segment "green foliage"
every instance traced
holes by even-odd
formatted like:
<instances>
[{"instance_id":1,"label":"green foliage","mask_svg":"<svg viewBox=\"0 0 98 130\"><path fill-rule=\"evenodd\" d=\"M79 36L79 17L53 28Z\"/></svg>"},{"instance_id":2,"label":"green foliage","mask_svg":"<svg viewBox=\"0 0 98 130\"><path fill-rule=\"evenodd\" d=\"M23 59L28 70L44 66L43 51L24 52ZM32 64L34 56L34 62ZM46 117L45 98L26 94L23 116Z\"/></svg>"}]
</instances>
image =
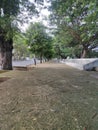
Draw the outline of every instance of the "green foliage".
<instances>
[{"instance_id":1,"label":"green foliage","mask_svg":"<svg viewBox=\"0 0 98 130\"><path fill-rule=\"evenodd\" d=\"M35 53L35 55L40 57L42 60L42 57L49 59L52 58L53 53L52 46L52 37L49 36L46 31L46 27L41 23L31 23L31 24L27 30L26 33L27 40L29 47L30 45L30 51L31 49L32 53Z\"/></svg>"},{"instance_id":2,"label":"green foliage","mask_svg":"<svg viewBox=\"0 0 98 130\"><path fill-rule=\"evenodd\" d=\"M78 40L76 40L72 37L68 31L63 28L61 29L62 28L58 29L56 33L55 32L54 43L55 55L62 58L67 58L68 56L73 58L76 57L80 57L81 51L81 49L79 49L79 45L77 44L80 44L76 41Z\"/></svg>"},{"instance_id":3,"label":"green foliage","mask_svg":"<svg viewBox=\"0 0 98 130\"><path fill-rule=\"evenodd\" d=\"M89 51L87 57L94 58L98 58L98 52L93 51Z\"/></svg>"},{"instance_id":4,"label":"green foliage","mask_svg":"<svg viewBox=\"0 0 98 130\"><path fill-rule=\"evenodd\" d=\"M81 0L83 1L76 0L78 1L72 0L68 0L64 1L62 0L58 1L54 0L55 1L51 1L51 5L50 9L52 12L50 18L51 22L57 25L57 26L59 30L63 30L63 33L62 38L64 35L69 38L69 33L71 37L71 39L73 38L79 45L83 45L81 47L86 50L90 48L88 47L93 45L94 48L96 46L98 45L98 44L95 44L95 46L94 45L94 43L97 38L98 40L98 35L97 37L98 31L98 2L95 0ZM70 43L69 40L67 41L68 45ZM61 38L61 35L58 36Z\"/></svg>"},{"instance_id":5,"label":"green foliage","mask_svg":"<svg viewBox=\"0 0 98 130\"><path fill-rule=\"evenodd\" d=\"M2 30L2 36L3 34L6 38L7 40L9 37L13 37L13 34L16 30L17 31L18 28L16 27L20 27L18 25L19 23L23 25L23 23L28 22L29 18L32 18L33 15L38 15L39 12L38 11L37 6L42 4L43 2L43 0L36 0L31 2L28 0L1 0L0 3L0 30Z\"/></svg>"},{"instance_id":6,"label":"green foliage","mask_svg":"<svg viewBox=\"0 0 98 130\"><path fill-rule=\"evenodd\" d=\"M0 1L1 5L0 3L0 10L2 8L4 15L5 17L5 15L9 17L9 16L14 15L12 16L17 16L18 13L20 8L19 6L20 2L20 0L8 0L10 1L6 0L2 0Z\"/></svg>"},{"instance_id":7,"label":"green foliage","mask_svg":"<svg viewBox=\"0 0 98 130\"><path fill-rule=\"evenodd\" d=\"M37 8L38 4L41 4L39 0L35 0L35 2L31 2L28 0L1 0L0 3L0 49L1 57L0 59L2 59L3 69L12 69L12 58L13 42L13 38L16 32L19 22L22 24L23 24L23 23L28 21L28 17L31 18L34 14L38 14L38 10ZM10 53L9 55L6 53ZM37 2L37 4L34 3ZM40 1L43 2L42 0Z\"/></svg>"},{"instance_id":8,"label":"green foliage","mask_svg":"<svg viewBox=\"0 0 98 130\"><path fill-rule=\"evenodd\" d=\"M26 40L25 36L21 33L19 33L15 35L14 38L14 59L17 60L25 59L25 58L30 56L30 52L28 48L28 45L26 44Z\"/></svg>"}]
</instances>

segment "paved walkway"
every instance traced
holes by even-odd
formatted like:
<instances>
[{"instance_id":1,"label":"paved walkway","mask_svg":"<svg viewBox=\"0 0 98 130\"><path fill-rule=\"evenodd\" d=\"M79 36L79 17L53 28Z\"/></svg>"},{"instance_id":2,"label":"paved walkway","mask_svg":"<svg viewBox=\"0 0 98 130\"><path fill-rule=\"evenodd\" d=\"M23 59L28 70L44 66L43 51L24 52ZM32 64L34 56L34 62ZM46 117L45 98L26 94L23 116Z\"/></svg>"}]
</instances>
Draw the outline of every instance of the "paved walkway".
<instances>
[{"instance_id":1,"label":"paved walkway","mask_svg":"<svg viewBox=\"0 0 98 130\"><path fill-rule=\"evenodd\" d=\"M18 66L25 67L29 65L34 64L34 59L30 60L25 60L21 61L23 60L20 61L16 60L18 61L13 61L13 66ZM35 61L38 63L41 61L37 60Z\"/></svg>"},{"instance_id":2,"label":"paved walkway","mask_svg":"<svg viewBox=\"0 0 98 130\"><path fill-rule=\"evenodd\" d=\"M0 74L0 77L7 77L11 78L0 84L0 130L98 130L98 80L97 78L92 76L93 75L98 74L97 72L90 72L80 71L76 69L70 67L63 64L50 63L46 63L44 64L38 64L34 69L34 66L31 70L27 71L16 71L16 70L3 73Z\"/></svg>"}]
</instances>

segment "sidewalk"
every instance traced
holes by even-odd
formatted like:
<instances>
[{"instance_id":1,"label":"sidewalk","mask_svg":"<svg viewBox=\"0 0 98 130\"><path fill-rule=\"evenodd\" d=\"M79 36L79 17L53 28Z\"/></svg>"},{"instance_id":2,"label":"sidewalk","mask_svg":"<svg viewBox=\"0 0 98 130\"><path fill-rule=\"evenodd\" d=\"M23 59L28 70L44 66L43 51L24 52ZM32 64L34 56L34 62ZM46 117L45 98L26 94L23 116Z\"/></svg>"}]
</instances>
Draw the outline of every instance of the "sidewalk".
<instances>
[{"instance_id":1,"label":"sidewalk","mask_svg":"<svg viewBox=\"0 0 98 130\"><path fill-rule=\"evenodd\" d=\"M98 130L98 78L93 76L98 74L97 72L87 72L78 70L63 64L51 63L45 63L43 64L38 64L35 68L34 66L31 70L25 71L21 71L15 70L0 74L0 77L6 77L10 78L0 84L0 130L85 130Z\"/></svg>"}]
</instances>

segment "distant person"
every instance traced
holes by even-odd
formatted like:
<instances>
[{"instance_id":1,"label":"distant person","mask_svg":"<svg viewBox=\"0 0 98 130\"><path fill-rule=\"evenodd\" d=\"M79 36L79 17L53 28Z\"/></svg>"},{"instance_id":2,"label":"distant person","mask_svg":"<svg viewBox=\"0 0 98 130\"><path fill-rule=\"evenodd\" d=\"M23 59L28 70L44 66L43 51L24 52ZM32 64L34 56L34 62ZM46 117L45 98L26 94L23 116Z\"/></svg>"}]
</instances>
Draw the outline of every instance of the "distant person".
<instances>
[{"instance_id":1,"label":"distant person","mask_svg":"<svg viewBox=\"0 0 98 130\"><path fill-rule=\"evenodd\" d=\"M34 65L36 65L36 58L34 58Z\"/></svg>"}]
</instances>

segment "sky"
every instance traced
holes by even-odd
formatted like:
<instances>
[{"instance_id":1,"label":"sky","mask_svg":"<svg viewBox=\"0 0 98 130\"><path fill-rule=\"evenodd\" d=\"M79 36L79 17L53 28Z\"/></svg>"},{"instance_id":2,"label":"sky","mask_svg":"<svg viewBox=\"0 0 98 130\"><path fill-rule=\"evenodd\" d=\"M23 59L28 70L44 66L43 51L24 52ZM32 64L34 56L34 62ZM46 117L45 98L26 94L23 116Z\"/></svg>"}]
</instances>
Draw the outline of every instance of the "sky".
<instances>
[{"instance_id":1,"label":"sky","mask_svg":"<svg viewBox=\"0 0 98 130\"><path fill-rule=\"evenodd\" d=\"M30 22L42 22L45 26L49 26L48 23L48 17L50 13L47 9L48 8L43 8L48 6L49 6L49 3L45 2L47 1L45 0L44 1L43 7L40 11L40 13L39 17L34 17L34 15L30 21L29 19L29 23L24 23L24 25L19 27L24 31L26 30L29 25ZM30 0L30 2L34 2L34 0ZM26 14L25 13L25 15L26 15Z\"/></svg>"}]
</instances>

